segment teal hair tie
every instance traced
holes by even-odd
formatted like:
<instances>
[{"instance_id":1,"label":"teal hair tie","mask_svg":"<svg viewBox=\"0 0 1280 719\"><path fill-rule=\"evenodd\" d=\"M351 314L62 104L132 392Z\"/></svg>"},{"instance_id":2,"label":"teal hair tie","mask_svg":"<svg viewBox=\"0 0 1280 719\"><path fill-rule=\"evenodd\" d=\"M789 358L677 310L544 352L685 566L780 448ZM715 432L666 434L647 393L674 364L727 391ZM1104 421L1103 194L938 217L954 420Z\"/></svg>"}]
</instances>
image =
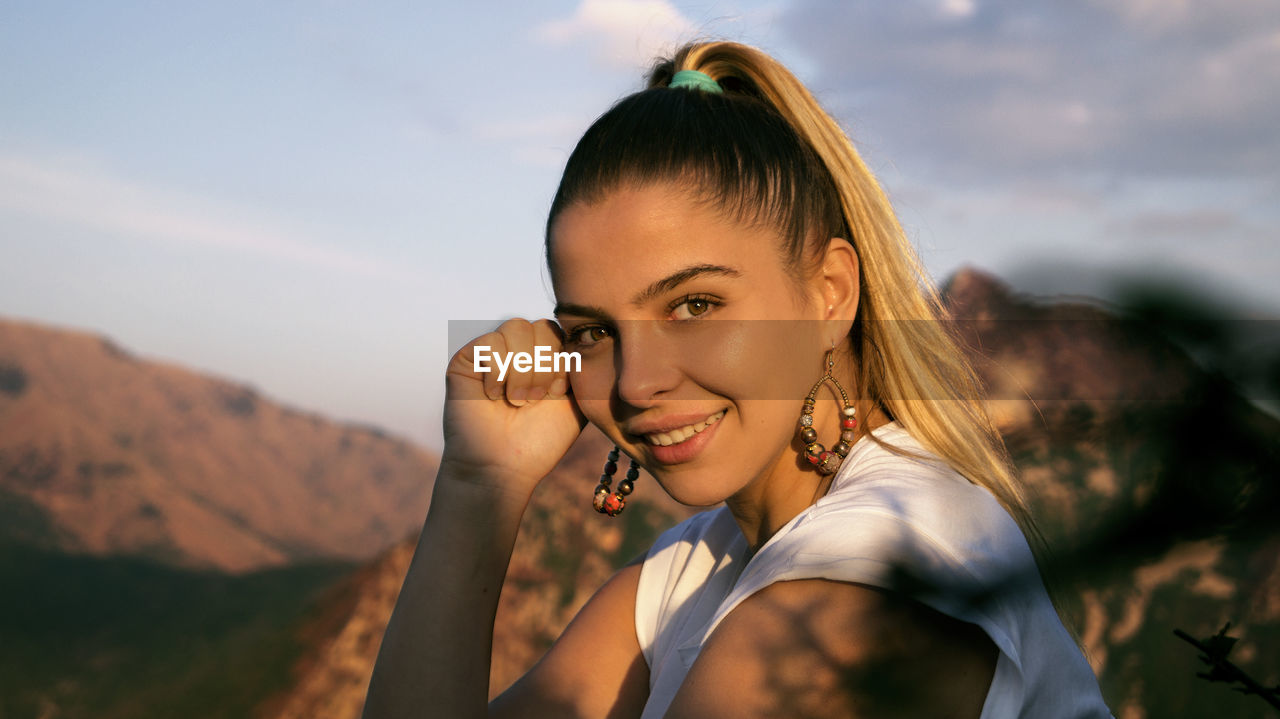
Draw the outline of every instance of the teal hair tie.
<instances>
[{"instance_id":1,"label":"teal hair tie","mask_svg":"<svg viewBox=\"0 0 1280 719\"><path fill-rule=\"evenodd\" d=\"M723 89L718 82L708 75L700 71L692 70L681 70L674 74L668 86L672 88L685 88L704 91L715 94L723 94Z\"/></svg>"}]
</instances>

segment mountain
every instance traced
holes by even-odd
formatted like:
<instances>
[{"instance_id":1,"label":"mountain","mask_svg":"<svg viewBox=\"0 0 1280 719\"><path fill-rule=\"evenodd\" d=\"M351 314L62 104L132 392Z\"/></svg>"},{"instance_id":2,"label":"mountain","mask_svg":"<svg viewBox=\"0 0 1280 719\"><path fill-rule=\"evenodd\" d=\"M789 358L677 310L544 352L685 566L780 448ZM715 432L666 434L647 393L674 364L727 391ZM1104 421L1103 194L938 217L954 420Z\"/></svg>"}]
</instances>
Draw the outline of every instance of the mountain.
<instances>
[{"instance_id":1,"label":"mountain","mask_svg":"<svg viewBox=\"0 0 1280 719\"><path fill-rule=\"evenodd\" d=\"M373 428L340 423L275 403L247 386L133 356L104 337L0 319L0 541L97 556L148 557L177 567L212 568L240 572L319 559L365 560L417 529L424 516L437 461L434 456Z\"/></svg>"},{"instance_id":2,"label":"mountain","mask_svg":"<svg viewBox=\"0 0 1280 719\"><path fill-rule=\"evenodd\" d=\"M1050 549L1042 564L1069 623L1073 623L1116 717L1273 717L1265 702L1195 677L1203 669L1195 649L1172 634L1175 628L1205 638L1229 621L1238 640L1229 658L1268 686L1280 682L1280 542L1274 528L1280 467L1280 422L1252 407L1149 324L1093 302L1035 299L1018 295L990 275L966 269L948 281L944 294L958 333L994 399L992 409L1031 495L1034 515ZM531 665L608 573L689 512L643 481L625 513L613 521L585 509L608 444L589 432L539 489L523 525L499 611L491 685L498 692ZM259 718L353 719L358 716L377 647L415 544L410 539L348 579L324 600L303 633L308 647L290 686L260 707Z\"/></svg>"},{"instance_id":3,"label":"mountain","mask_svg":"<svg viewBox=\"0 0 1280 719\"><path fill-rule=\"evenodd\" d=\"M139 717L244 717L288 683L305 645L298 631L324 591L422 524L437 458L374 428L343 424L276 404L246 386L138 358L99 336L0 319L0 605L0 717L131 719Z\"/></svg>"},{"instance_id":4,"label":"mountain","mask_svg":"<svg viewBox=\"0 0 1280 719\"><path fill-rule=\"evenodd\" d=\"M518 678L539 658L577 611L614 570L649 547L660 532L696 511L673 502L646 474L642 474L624 512L614 519L598 514L591 508L591 497L610 445L603 435L589 428L550 475L539 485L524 516L500 600L495 627L495 645L490 684L495 695ZM416 535L397 546L331 590L299 633L305 643L304 657L295 668L293 683L265 702L255 716L274 719L353 719L359 715L377 651L416 544Z\"/></svg>"},{"instance_id":5,"label":"mountain","mask_svg":"<svg viewBox=\"0 0 1280 719\"><path fill-rule=\"evenodd\" d=\"M290 673L305 651L296 631L324 590L352 572L353 563L315 562L237 573L177 567L140 557L73 554L12 543L0 544L0 573L5 587L0 593L0 716L9 719L131 719L181 717L240 719L250 716L263 699L290 682Z\"/></svg>"}]
</instances>

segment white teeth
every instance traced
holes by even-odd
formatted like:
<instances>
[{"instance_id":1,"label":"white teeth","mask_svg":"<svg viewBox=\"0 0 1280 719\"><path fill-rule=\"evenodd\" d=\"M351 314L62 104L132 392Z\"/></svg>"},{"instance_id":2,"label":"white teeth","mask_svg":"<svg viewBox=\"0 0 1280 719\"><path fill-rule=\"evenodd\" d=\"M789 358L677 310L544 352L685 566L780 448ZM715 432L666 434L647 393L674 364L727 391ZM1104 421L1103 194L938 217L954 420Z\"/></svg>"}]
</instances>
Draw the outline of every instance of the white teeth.
<instances>
[{"instance_id":1,"label":"white teeth","mask_svg":"<svg viewBox=\"0 0 1280 719\"><path fill-rule=\"evenodd\" d=\"M668 446L686 441L693 436L723 418L725 410L721 410L701 421L690 425L665 432L654 433L646 435L646 439L653 445L662 446Z\"/></svg>"}]
</instances>

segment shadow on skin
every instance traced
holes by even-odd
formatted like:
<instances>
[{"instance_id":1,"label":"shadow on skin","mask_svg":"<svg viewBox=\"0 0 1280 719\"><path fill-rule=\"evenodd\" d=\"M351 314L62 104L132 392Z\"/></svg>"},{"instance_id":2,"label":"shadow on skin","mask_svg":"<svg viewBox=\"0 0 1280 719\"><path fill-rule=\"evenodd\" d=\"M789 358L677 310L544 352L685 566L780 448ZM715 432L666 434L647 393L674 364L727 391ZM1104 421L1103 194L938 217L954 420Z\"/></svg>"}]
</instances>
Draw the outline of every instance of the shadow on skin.
<instances>
[{"instance_id":1,"label":"shadow on skin","mask_svg":"<svg viewBox=\"0 0 1280 719\"><path fill-rule=\"evenodd\" d=\"M945 616L893 592L818 579L772 584L737 609L720 627L733 634L712 637L704 650L712 662L728 662L730 682L702 681L698 686L705 695L684 706L688 716L728 716L743 712L754 717L801 719L843 717L979 717L996 663L997 651L981 629ZM701 681L696 664L690 680ZM743 690L743 686L761 686L762 691Z\"/></svg>"}]
</instances>

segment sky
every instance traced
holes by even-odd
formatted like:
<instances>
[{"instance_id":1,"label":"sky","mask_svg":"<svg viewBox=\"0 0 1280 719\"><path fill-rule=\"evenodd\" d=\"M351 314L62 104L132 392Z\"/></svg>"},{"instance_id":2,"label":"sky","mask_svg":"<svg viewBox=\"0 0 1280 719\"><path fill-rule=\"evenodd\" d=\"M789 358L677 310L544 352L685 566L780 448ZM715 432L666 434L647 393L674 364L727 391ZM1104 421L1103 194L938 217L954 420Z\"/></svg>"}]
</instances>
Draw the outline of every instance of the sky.
<instances>
[{"instance_id":1,"label":"sky","mask_svg":"<svg viewBox=\"0 0 1280 719\"><path fill-rule=\"evenodd\" d=\"M137 354L250 384L269 398L346 421L371 424L437 449L450 321L547 316L554 302L540 252L545 215L569 150L594 118L640 85L648 61L690 39L725 38L760 46L790 67L844 126L884 185L933 277L941 281L963 265L982 268L1036 294L1105 294L1117 277L1162 278L1220 295L1250 317L1280 317L1280 5L1271 0L1078 0L897 0L892 2L595 0L540 2L55 2L9 0L0 7L0 316L102 333Z\"/></svg>"}]
</instances>

